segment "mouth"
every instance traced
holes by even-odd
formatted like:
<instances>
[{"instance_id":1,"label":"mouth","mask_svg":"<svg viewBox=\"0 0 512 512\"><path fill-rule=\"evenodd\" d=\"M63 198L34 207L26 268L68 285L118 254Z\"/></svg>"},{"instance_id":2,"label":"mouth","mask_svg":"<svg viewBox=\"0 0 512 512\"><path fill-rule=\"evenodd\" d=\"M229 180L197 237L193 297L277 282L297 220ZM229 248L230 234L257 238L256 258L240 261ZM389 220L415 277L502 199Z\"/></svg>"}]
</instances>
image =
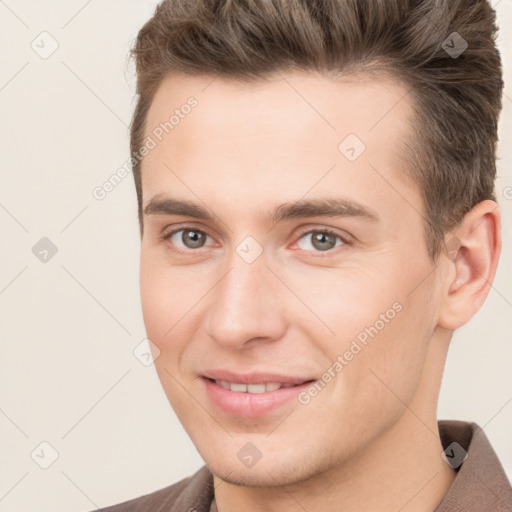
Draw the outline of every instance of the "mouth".
<instances>
[{"instance_id":1,"label":"mouth","mask_svg":"<svg viewBox=\"0 0 512 512\"><path fill-rule=\"evenodd\" d=\"M200 378L204 384L205 394L210 402L218 411L231 416L251 418L265 416L272 412L280 409L284 410L284 404L300 406L299 401L295 399L299 394L307 389L315 380L288 382L255 382L249 384L205 377Z\"/></svg>"},{"instance_id":2,"label":"mouth","mask_svg":"<svg viewBox=\"0 0 512 512\"><path fill-rule=\"evenodd\" d=\"M223 380L207 378L207 380L233 392L240 393L246 393L259 394L267 392L273 392L283 388L290 388L300 386L304 384L314 382L314 380L301 381L297 383L287 382L273 382L249 384L239 383L235 383Z\"/></svg>"}]
</instances>

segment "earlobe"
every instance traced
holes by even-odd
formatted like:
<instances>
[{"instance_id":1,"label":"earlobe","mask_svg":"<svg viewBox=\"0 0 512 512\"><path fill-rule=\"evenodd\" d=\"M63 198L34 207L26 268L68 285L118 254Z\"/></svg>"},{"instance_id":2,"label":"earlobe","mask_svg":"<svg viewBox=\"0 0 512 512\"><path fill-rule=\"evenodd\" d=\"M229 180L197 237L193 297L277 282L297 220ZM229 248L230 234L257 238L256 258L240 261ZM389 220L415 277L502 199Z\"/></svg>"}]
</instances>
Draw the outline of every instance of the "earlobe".
<instances>
[{"instance_id":1,"label":"earlobe","mask_svg":"<svg viewBox=\"0 0 512 512\"><path fill-rule=\"evenodd\" d=\"M469 321L481 307L488 294L495 275L501 248L501 237L500 214L498 206L494 201L485 200L474 207L471 211L467 213L455 232L447 235L446 251L440 257L445 259L444 264L448 267L443 285L443 296L439 314L439 325L450 330L455 330Z\"/></svg>"}]
</instances>

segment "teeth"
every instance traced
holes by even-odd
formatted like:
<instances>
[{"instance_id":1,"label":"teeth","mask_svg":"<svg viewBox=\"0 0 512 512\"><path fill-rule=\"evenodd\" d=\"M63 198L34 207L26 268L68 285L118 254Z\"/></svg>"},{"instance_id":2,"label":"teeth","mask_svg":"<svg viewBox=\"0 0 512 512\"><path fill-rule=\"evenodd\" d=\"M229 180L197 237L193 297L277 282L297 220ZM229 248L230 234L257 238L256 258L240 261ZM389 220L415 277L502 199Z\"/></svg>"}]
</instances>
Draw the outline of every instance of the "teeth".
<instances>
[{"instance_id":1,"label":"teeth","mask_svg":"<svg viewBox=\"0 0 512 512\"><path fill-rule=\"evenodd\" d=\"M228 389L234 392L244 392L255 393L255 394L279 390L281 387L285 388L294 386L294 384L288 383L287 384L273 383L250 384L250 385L243 384L231 383L227 381L219 380L215 380L216 384L217 384L226 389Z\"/></svg>"},{"instance_id":2,"label":"teeth","mask_svg":"<svg viewBox=\"0 0 512 512\"><path fill-rule=\"evenodd\" d=\"M241 384L230 384L230 387L231 391L238 392L246 392L247 390L247 385Z\"/></svg>"},{"instance_id":3,"label":"teeth","mask_svg":"<svg viewBox=\"0 0 512 512\"><path fill-rule=\"evenodd\" d=\"M252 393L262 393L266 391L266 387L265 384L253 384L245 386L247 387L247 392Z\"/></svg>"}]
</instances>

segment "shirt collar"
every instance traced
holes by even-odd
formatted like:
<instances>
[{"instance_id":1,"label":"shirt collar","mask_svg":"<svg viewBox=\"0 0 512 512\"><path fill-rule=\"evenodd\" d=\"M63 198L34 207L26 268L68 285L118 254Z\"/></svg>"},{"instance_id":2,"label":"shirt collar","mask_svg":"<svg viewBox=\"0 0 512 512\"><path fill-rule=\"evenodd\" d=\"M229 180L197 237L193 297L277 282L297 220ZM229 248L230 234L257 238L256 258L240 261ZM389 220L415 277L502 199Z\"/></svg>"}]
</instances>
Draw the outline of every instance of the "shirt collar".
<instances>
[{"instance_id":1,"label":"shirt collar","mask_svg":"<svg viewBox=\"0 0 512 512\"><path fill-rule=\"evenodd\" d=\"M457 450L459 445L467 454L466 458L457 469L457 474L449 490L434 512L480 512L484 511L503 512L512 510L512 488L503 468L496 454L484 432L476 423L453 420L439 420L438 424L441 441L444 449L450 456L453 449Z\"/></svg>"}]
</instances>

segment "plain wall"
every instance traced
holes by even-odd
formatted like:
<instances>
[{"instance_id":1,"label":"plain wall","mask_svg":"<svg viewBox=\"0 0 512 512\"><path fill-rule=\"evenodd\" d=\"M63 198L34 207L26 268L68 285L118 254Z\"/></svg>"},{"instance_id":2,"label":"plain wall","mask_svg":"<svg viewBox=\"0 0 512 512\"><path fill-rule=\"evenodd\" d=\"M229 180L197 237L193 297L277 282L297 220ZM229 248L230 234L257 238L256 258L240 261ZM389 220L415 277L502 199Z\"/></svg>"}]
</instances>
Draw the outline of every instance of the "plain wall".
<instances>
[{"instance_id":1,"label":"plain wall","mask_svg":"<svg viewBox=\"0 0 512 512\"><path fill-rule=\"evenodd\" d=\"M153 366L144 366L132 352L145 336L139 297L139 240L134 183L130 173L102 202L91 193L128 160L128 126L134 105L133 66L126 66L126 56L136 33L157 6L154 0L115 0L103 1L69 0L65 2L7 0L0 3L0 32L2 59L0 70L0 226L2 237L0 256L0 512L56 512L85 511L126 500L159 489L194 473L203 463L167 401ZM447 361L438 414L439 418L475 421L484 429L508 474L512 476L512 342L512 228L512 194L503 195L512 182L512 6L509 0L495 1L501 29L499 41L504 63L506 84L500 130L498 195L503 217L504 246L497 278L483 308L469 324L455 334ZM58 250L45 264L36 257L31 249L45 236ZM58 459L47 469L42 469L30 455L50 461L51 449L39 443L48 442L58 453ZM43 30L59 43L58 49L45 60L32 49L32 40L41 52L51 50L52 41Z\"/></svg>"}]
</instances>

